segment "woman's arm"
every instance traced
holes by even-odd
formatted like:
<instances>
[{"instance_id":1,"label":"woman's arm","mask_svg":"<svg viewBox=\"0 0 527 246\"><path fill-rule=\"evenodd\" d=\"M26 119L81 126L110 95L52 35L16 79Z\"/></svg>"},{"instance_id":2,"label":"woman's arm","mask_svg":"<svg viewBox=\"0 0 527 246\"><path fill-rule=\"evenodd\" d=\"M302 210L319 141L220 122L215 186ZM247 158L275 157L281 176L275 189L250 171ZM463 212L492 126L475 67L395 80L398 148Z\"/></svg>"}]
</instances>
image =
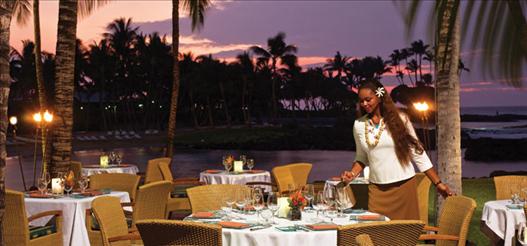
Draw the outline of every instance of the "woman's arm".
<instances>
[{"instance_id":1,"label":"woman's arm","mask_svg":"<svg viewBox=\"0 0 527 246\"><path fill-rule=\"evenodd\" d=\"M424 172L426 175L436 187L437 191L445 198L448 196L450 196L454 195L446 184L442 183L441 179L439 177L436 172L432 167Z\"/></svg>"},{"instance_id":2,"label":"woman's arm","mask_svg":"<svg viewBox=\"0 0 527 246\"><path fill-rule=\"evenodd\" d=\"M355 161L352 165L352 167L350 171L346 171L341 174L341 179L346 182L348 183L358 176L363 169L365 165L357 161Z\"/></svg>"}]
</instances>

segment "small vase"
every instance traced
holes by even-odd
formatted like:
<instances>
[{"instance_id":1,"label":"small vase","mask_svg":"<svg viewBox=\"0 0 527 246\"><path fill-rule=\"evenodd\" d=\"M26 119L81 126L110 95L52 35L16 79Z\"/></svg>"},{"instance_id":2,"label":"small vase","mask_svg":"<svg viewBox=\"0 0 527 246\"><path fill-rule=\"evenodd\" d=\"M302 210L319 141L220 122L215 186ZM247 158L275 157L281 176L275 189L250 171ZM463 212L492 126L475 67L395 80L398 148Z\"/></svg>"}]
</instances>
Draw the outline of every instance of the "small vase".
<instances>
[{"instance_id":1,"label":"small vase","mask_svg":"<svg viewBox=\"0 0 527 246\"><path fill-rule=\"evenodd\" d=\"M290 215L292 221L297 221L301 220L301 211L299 207L292 207L290 211L291 215L291 217Z\"/></svg>"}]
</instances>

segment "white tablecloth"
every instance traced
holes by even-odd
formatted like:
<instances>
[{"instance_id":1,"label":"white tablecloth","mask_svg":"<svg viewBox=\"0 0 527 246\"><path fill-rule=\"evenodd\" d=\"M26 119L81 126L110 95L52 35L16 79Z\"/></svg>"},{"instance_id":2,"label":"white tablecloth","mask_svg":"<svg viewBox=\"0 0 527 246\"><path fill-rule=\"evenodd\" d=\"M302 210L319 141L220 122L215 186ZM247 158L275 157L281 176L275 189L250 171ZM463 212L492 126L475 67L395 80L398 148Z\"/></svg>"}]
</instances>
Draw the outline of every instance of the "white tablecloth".
<instances>
[{"instance_id":1,"label":"white tablecloth","mask_svg":"<svg viewBox=\"0 0 527 246\"><path fill-rule=\"evenodd\" d=\"M496 201L489 201L485 203L482 214L482 219L489 228L497 235L504 240L504 246L515 245L514 240L515 232L519 225L526 222L525 216L523 210L524 209L511 209L506 207L507 204L511 204L510 200L500 200Z\"/></svg>"},{"instance_id":2,"label":"white tablecloth","mask_svg":"<svg viewBox=\"0 0 527 246\"><path fill-rule=\"evenodd\" d=\"M269 172L267 171L256 173L228 174L223 171L219 173L214 173L200 172L200 181L209 184L245 184L248 182L271 182L271 177ZM267 186L261 186L267 191L271 191L271 187Z\"/></svg>"},{"instance_id":3,"label":"white tablecloth","mask_svg":"<svg viewBox=\"0 0 527 246\"><path fill-rule=\"evenodd\" d=\"M311 219L316 216L316 212L308 213L302 212L302 221L292 221L281 218L275 218L274 221L278 224L266 229L254 231L250 231L250 229L222 229L222 241L224 246L232 245L233 246L266 246L270 245L279 246L290 246L303 245L307 246L332 245L337 245L337 230L315 231L304 231L298 230L294 232L284 232L277 229L275 227L312 224ZM243 218L243 220L234 219L234 221L249 223L257 223L256 215L242 215L235 213L237 217ZM359 222L356 221L350 221L348 216L345 218L335 218L333 223L341 225L354 224ZM325 222L329 222L329 218L324 218ZM371 214L371 213L367 212L360 215Z\"/></svg>"},{"instance_id":4,"label":"white tablecloth","mask_svg":"<svg viewBox=\"0 0 527 246\"><path fill-rule=\"evenodd\" d=\"M65 198L53 199L29 198L25 198L25 203L26 211L29 216L42 212L52 210L62 210L63 214L63 245L66 246L70 245L81 246L90 246L89 239L85 225L85 210L91 208L91 202L97 197L89 197L80 199L63 197ZM120 198L122 202L130 202L129 195L127 192L116 191L106 196L115 196ZM44 225L49 219L49 217L33 221L31 224L38 226Z\"/></svg>"},{"instance_id":5,"label":"white tablecloth","mask_svg":"<svg viewBox=\"0 0 527 246\"><path fill-rule=\"evenodd\" d=\"M95 166L96 165L90 166L84 166L82 169L82 175L84 176L88 176L96 174L105 173L121 173L136 174L140 171L136 165L125 164L127 165L119 166L110 166L106 168L103 168Z\"/></svg>"}]
</instances>

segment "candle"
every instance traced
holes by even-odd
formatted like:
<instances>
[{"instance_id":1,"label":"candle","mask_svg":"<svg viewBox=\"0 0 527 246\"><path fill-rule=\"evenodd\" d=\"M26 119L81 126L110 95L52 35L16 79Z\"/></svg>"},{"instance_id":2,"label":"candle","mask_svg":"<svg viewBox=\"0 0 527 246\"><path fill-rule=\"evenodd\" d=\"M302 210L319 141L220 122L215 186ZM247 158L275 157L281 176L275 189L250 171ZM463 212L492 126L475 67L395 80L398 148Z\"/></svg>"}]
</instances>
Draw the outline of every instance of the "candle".
<instances>
[{"instance_id":1,"label":"candle","mask_svg":"<svg viewBox=\"0 0 527 246\"><path fill-rule=\"evenodd\" d=\"M367 165L363 170L363 175L365 179L369 179L370 173L370 169Z\"/></svg>"},{"instance_id":2,"label":"candle","mask_svg":"<svg viewBox=\"0 0 527 246\"><path fill-rule=\"evenodd\" d=\"M101 155L100 158L100 166L103 167L108 167L109 162L109 158L108 155Z\"/></svg>"},{"instance_id":3,"label":"candle","mask_svg":"<svg viewBox=\"0 0 527 246\"><path fill-rule=\"evenodd\" d=\"M52 193L55 194L63 194L63 188L61 184L62 183L62 179L60 178L53 178L51 183L52 185Z\"/></svg>"},{"instance_id":4,"label":"candle","mask_svg":"<svg viewBox=\"0 0 527 246\"><path fill-rule=\"evenodd\" d=\"M234 172L243 172L243 161L234 161Z\"/></svg>"},{"instance_id":5,"label":"candle","mask_svg":"<svg viewBox=\"0 0 527 246\"><path fill-rule=\"evenodd\" d=\"M277 203L279 207L278 212L278 217L286 218L288 215L290 209L289 200L288 202L288 197L279 197Z\"/></svg>"}]
</instances>

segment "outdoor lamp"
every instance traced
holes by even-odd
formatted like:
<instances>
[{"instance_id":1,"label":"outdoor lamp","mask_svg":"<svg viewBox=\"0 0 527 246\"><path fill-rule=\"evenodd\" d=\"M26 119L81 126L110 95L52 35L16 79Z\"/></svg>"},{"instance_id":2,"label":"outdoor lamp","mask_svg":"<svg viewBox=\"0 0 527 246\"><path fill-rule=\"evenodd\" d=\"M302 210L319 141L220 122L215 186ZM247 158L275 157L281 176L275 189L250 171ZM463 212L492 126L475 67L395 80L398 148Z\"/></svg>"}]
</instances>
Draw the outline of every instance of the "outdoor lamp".
<instances>
[{"instance_id":1,"label":"outdoor lamp","mask_svg":"<svg viewBox=\"0 0 527 246\"><path fill-rule=\"evenodd\" d=\"M10 124L14 126L17 124L17 117L15 116L11 116L9 119Z\"/></svg>"},{"instance_id":2,"label":"outdoor lamp","mask_svg":"<svg viewBox=\"0 0 527 246\"><path fill-rule=\"evenodd\" d=\"M44 114L44 119L46 123L50 123L53 119L53 115L50 113L49 112L47 109Z\"/></svg>"},{"instance_id":3,"label":"outdoor lamp","mask_svg":"<svg viewBox=\"0 0 527 246\"><path fill-rule=\"evenodd\" d=\"M425 112L429 110L429 105L425 102L416 102L418 103L414 103L413 105L416 110L420 112Z\"/></svg>"},{"instance_id":4,"label":"outdoor lamp","mask_svg":"<svg viewBox=\"0 0 527 246\"><path fill-rule=\"evenodd\" d=\"M42 116L40 112L33 114L33 120L38 123L40 123L42 120Z\"/></svg>"}]
</instances>

